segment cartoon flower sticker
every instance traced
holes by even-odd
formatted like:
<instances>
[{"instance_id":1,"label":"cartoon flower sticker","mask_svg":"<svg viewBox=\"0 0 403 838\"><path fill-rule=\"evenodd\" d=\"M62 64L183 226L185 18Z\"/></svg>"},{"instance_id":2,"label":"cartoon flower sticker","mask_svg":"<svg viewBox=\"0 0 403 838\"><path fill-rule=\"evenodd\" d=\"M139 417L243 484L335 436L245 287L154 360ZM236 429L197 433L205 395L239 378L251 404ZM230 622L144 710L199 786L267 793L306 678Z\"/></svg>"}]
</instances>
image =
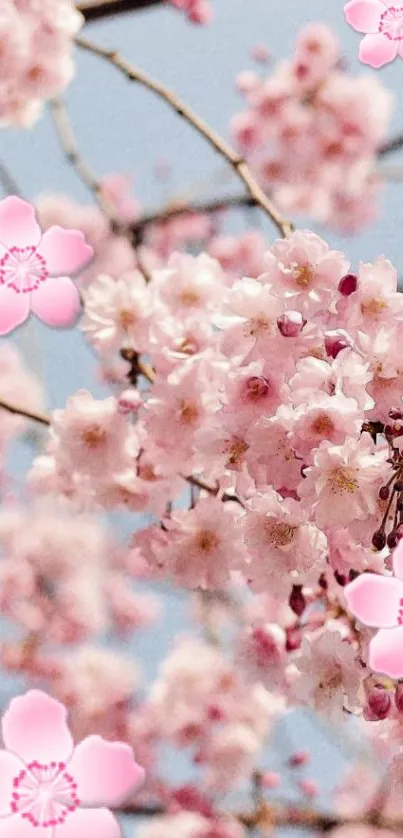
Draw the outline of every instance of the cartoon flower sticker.
<instances>
[{"instance_id":1,"label":"cartoon flower sticker","mask_svg":"<svg viewBox=\"0 0 403 838\"><path fill-rule=\"evenodd\" d=\"M394 60L398 56L403 57L403 3L395 2L388 0L351 0L344 7L345 16L348 23L357 31L365 34L359 49L359 57L361 61L373 67L378 68Z\"/></svg>"},{"instance_id":2,"label":"cartoon flower sticker","mask_svg":"<svg viewBox=\"0 0 403 838\"><path fill-rule=\"evenodd\" d=\"M403 678L403 542L401 541L393 554L393 565L394 577L388 577L370 573L364 573L344 588L344 591L349 611L365 625L380 629L369 644L369 666L377 673L387 675L392 678Z\"/></svg>"},{"instance_id":3,"label":"cartoon flower sticker","mask_svg":"<svg viewBox=\"0 0 403 838\"><path fill-rule=\"evenodd\" d=\"M54 226L43 234L36 220L34 206L14 195L0 201L0 335L7 334L23 323L31 312L48 325L54 327L69 327L75 324L80 311L80 300L78 291L70 277L84 268L93 255L93 249L86 243L82 232Z\"/></svg>"},{"instance_id":4,"label":"cartoon flower sticker","mask_svg":"<svg viewBox=\"0 0 403 838\"><path fill-rule=\"evenodd\" d=\"M128 795L143 783L144 771L133 759L132 749L126 744L106 741L98 736L90 736L74 747L66 721L66 709L62 704L41 691L34 690L12 700L2 720L2 732L6 750L0 750L0 838L88 838L93 835L99 838L121 838L121 832L117 821L106 806L119 806Z\"/></svg>"}]
</instances>

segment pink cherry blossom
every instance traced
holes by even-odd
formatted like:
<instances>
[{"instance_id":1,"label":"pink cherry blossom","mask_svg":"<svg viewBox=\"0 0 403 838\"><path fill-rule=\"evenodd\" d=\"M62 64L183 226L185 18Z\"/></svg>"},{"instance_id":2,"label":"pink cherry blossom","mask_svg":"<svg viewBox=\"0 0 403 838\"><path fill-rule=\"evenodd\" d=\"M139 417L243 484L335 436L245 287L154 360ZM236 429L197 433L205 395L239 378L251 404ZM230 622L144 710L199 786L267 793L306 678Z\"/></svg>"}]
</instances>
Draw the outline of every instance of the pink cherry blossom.
<instances>
[{"instance_id":1,"label":"pink cherry blossom","mask_svg":"<svg viewBox=\"0 0 403 838\"><path fill-rule=\"evenodd\" d=\"M383 0L351 0L344 7L345 14L347 22L357 31L366 34L360 45L359 56L361 61L374 67L378 68L394 60L398 55L402 57L403 53L402 41L403 37L403 5L399 3L383 2Z\"/></svg>"},{"instance_id":2,"label":"pink cherry blossom","mask_svg":"<svg viewBox=\"0 0 403 838\"><path fill-rule=\"evenodd\" d=\"M369 659L371 668L394 678L402 678L403 666L401 660L401 646L403 635L403 543L400 543L393 555L393 564L394 576L390 577L366 573L359 577L348 585L344 591L349 609L362 623L380 629L370 643Z\"/></svg>"},{"instance_id":3,"label":"pink cherry blossom","mask_svg":"<svg viewBox=\"0 0 403 838\"><path fill-rule=\"evenodd\" d=\"M145 771L134 761L131 749L122 743L107 742L98 736L88 737L75 747L66 723L66 710L59 702L40 691L32 690L23 696L13 699L3 717L2 724L3 739L7 749L0 752L2 774L0 836L22 836L29 835L32 826L36 827L36 834L46 836L51 828L55 836L87 836L90 829L107 838L118 838L120 831L117 823L108 809L99 807L107 805L115 806L122 802L132 790L142 784Z\"/></svg>"},{"instance_id":4,"label":"pink cherry blossom","mask_svg":"<svg viewBox=\"0 0 403 838\"><path fill-rule=\"evenodd\" d=\"M79 292L66 274L77 273L92 256L92 248L86 245L82 232L52 227L42 236L31 205L17 197L9 197L0 202L0 334L7 334L25 321L31 311L49 326L69 327L75 323L80 309Z\"/></svg>"}]
</instances>

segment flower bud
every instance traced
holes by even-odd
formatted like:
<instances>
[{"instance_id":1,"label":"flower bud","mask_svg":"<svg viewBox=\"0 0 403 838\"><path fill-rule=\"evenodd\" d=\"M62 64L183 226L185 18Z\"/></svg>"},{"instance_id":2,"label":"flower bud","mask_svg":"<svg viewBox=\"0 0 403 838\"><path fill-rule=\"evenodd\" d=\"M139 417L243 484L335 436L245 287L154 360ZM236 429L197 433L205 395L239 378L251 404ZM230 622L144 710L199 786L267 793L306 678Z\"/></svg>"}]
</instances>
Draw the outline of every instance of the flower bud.
<instances>
[{"instance_id":1,"label":"flower bud","mask_svg":"<svg viewBox=\"0 0 403 838\"><path fill-rule=\"evenodd\" d=\"M298 617L302 616L305 610L306 605L306 601L303 595L302 590L302 586L294 585L292 592L290 596L289 603L290 607Z\"/></svg>"},{"instance_id":2,"label":"flower bud","mask_svg":"<svg viewBox=\"0 0 403 838\"><path fill-rule=\"evenodd\" d=\"M380 685L375 685L368 694L367 699L367 707L364 711L366 710L368 719L372 721L385 719L388 715L391 708L392 702L390 694Z\"/></svg>"},{"instance_id":3,"label":"flower bud","mask_svg":"<svg viewBox=\"0 0 403 838\"><path fill-rule=\"evenodd\" d=\"M305 326L307 321L303 317L301 313L296 311L291 311L282 315L278 318L277 323L279 330L284 337L297 337Z\"/></svg>"},{"instance_id":4,"label":"flower bud","mask_svg":"<svg viewBox=\"0 0 403 838\"><path fill-rule=\"evenodd\" d=\"M339 284L338 289L341 294L346 297L349 296L357 290L358 283L358 279L356 275L350 273L341 278Z\"/></svg>"},{"instance_id":5,"label":"flower bud","mask_svg":"<svg viewBox=\"0 0 403 838\"><path fill-rule=\"evenodd\" d=\"M397 685L394 698L395 704L396 707L399 712L399 713L403 713L403 682L401 682L397 684Z\"/></svg>"},{"instance_id":6,"label":"flower bud","mask_svg":"<svg viewBox=\"0 0 403 838\"><path fill-rule=\"evenodd\" d=\"M342 330L336 330L325 333L325 348L327 355L335 359L344 348L351 347L351 340L347 334Z\"/></svg>"},{"instance_id":7,"label":"flower bud","mask_svg":"<svg viewBox=\"0 0 403 838\"><path fill-rule=\"evenodd\" d=\"M125 414L129 414L137 411L143 403L143 401L140 392L135 388L129 388L120 394L118 402L118 411Z\"/></svg>"}]
</instances>

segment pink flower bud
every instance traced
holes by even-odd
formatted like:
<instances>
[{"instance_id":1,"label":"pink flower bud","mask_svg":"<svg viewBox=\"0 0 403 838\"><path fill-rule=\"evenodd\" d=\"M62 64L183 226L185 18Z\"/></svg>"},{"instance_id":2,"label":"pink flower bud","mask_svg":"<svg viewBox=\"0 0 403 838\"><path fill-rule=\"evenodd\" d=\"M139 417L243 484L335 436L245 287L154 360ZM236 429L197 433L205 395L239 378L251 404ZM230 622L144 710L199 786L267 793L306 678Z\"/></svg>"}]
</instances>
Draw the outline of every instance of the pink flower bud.
<instances>
[{"instance_id":1,"label":"pink flower bud","mask_svg":"<svg viewBox=\"0 0 403 838\"><path fill-rule=\"evenodd\" d=\"M275 772L267 771L269 772L264 772L261 779L261 783L264 788L268 789L272 789L276 788L280 785L281 781L281 775Z\"/></svg>"},{"instance_id":2,"label":"pink flower bud","mask_svg":"<svg viewBox=\"0 0 403 838\"><path fill-rule=\"evenodd\" d=\"M312 798L318 795L319 791L317 783L315 781L308 779L303 779L298 782L299 787L305 796Z\"/></svg>"},{"instance_id":3,"label":"pink flower bud","mask_svg":"<svg viewBox=\"0 0 403 838\"><path fill-rule=\"evenodd\" d=\"M325 348L327 355L335 359L341 350L351 346L351 340L347 334L341 330L336 330L331 332L327 332L325 336Z\"/></svg>"},{"instance_id":4,"label":"pink flower bud","mask_svg":"<svg viewBox=\"0 0 403 838\"><path fill-rule=\"evenodd\" d=\"M339 292L344 296L349 296L356 291L358 284L358 279L356 275L349 273L351 274L347 274L340 280L338 288Z\"/></svg>"},{"instance_id":5,"label":"pink flower bud","mask_svg":"<svg viewBox=\"0 0 403 838\"><path fill-rule=\"evenodd\" d=\"M368 720L381 720L386 718L390 711L392 702L390 694L381 686L376 685L372 688L367 697L367 706L364 710L364 717ZM365 711L367 711L367 716L365 715Z\"/></svg>"},{"instance_id":6,"label":"pink flower bud","mask_svg":"<svg viewBox=\"0 0 403 838\"><path fill-rule=\"evenodd\" d=\"M119 412L126 414L129 414L135 412L139 409L143 402L140 392L135 388L129 388L122 393L119 398L118 405Z\"/></svg>"},{"instance_id":7,"label":"pink flower bud","mask_svg":"<svg viewBox=\"0 0 403 838\"><path fill-rule=\"evenodd\" d=\"M298 617L302 616L305 610L306 606L306 601L303 595L302 590L302 586L294 585L292 592L290 596L289 603L290 607Z\"/></svg>"},{"instance_id":8,"label":"pink flower bud","mask_svg":"<svg viewBox=\"0 0 403 838\"><path fill-rule=\"evenodd\" d=\"M307 321L303 318L301 313L296 311L291 311L282 315L278 318L277 323L279 330L284 337L297 337L304 327Z\"/></svg>"},{"instance_id":9,"label":"pink flower bud","mask_svg":"<svg viewBox=\"0 0 403 838\"><path fill-rule=\"evenodd\" d=\"M396 707L400 714L401 713L403 712L403 683L398 683L397 688L396 686L395 696L394 698Z\"/></svg>"},{"instance_id":10,"label":"pink flower bud","mask_svg":"<svg viewBox=\"0 0 403 838\"><path fill-rule=\"evenodd\" d=\"M298 767L304 766L309 763L310 759L310 755L308 751L303 750L294 753L290 757L288 761L288 765L293 768Z\"/></svg>"}]
</instances>

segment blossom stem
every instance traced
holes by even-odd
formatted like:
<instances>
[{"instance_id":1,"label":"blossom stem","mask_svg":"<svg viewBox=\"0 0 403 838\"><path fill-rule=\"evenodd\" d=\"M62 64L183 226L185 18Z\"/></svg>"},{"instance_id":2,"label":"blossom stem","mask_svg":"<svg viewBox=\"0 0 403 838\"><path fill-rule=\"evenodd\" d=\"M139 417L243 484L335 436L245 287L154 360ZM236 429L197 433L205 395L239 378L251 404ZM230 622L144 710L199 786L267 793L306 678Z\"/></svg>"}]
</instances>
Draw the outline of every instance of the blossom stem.
<instances>
[{"instance_id":1,"label":"blossom stem","mask_svg":"<svg viewBox=\"0 0 403 838\"><path fill-rule=\"evenodd\" d=\"M154 79L141 69L137 68L113 50L108 49L82 37L76 37L75 41L78 47L107 61L127 77L128 81L140 84L161 99L200 134L231 166L236 174L243 183L254 205L260 207L270 219L281 236L287 238L294 230L292 223L285 219L255 180L244 158L236 152L200 117L173 92L160 82Z\"/></svg>"}]
</instances>

